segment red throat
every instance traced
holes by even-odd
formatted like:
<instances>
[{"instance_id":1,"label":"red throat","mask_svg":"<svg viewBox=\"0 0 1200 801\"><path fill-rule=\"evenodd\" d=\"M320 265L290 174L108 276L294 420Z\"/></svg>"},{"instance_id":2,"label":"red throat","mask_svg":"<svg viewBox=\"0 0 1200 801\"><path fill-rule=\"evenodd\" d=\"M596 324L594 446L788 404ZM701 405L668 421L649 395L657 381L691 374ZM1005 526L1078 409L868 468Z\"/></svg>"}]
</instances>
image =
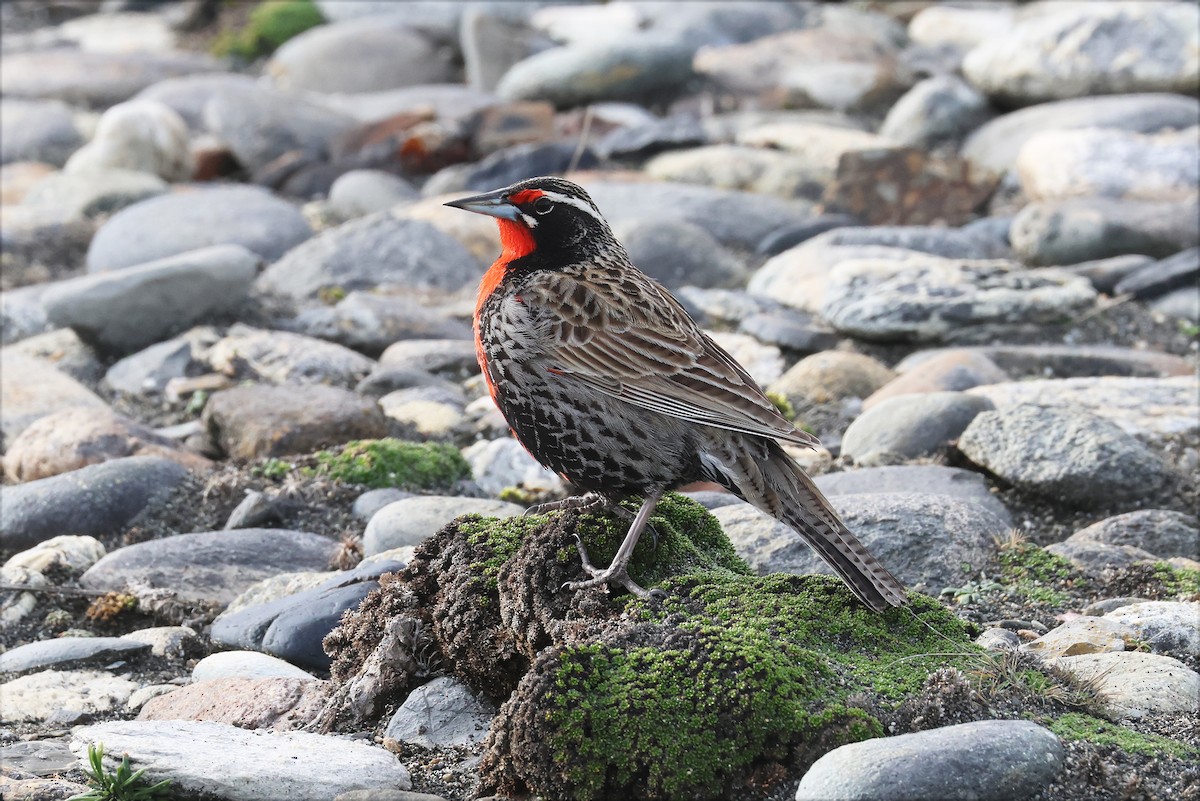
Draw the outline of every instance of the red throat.
<instances>
[{"instance_id":1,"label":"red throat","mask_svg":"<svg viewBox=\"0 0 1200 801\"><path fill-rule=\"evenodd\" d=\"M501 254L482 277L478 290L475 311L475 333L477 358L491 395L495 400L496 390L492 383L479 337L478 324L480 312L487 300L500 284L505 276L512 262L534 252L535 244L532 232L523 222L497 218L502 248Z\"/></svg>"}]
</instances>

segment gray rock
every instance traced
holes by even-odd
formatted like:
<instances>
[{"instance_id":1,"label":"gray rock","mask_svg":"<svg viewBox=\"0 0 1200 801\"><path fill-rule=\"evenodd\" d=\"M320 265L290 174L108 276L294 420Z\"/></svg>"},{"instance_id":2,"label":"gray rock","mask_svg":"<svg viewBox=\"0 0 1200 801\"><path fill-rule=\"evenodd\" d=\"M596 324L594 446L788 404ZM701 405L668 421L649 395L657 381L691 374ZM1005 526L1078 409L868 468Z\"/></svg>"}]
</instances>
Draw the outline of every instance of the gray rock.
<instances>
[{"instance_id":1,"label":"gray rock","mask_svg":"<svg viewBox=\"0 0 1200 801\"><path fill-rule=\"evenodd\" d=\"M686 284L705 288L731 286L743 275L744 269L739 260L706 231L691 223L670 221L657 221L623 226L616 231L617 237L625 246L633 263L653 278L673 289Z\"/></svg>"},{"instance_id":2,"label":"gray rock","mask_svg":"<svg viewBox=\"0 0 1200 801\"><path fill-rule=\"evenodd\" d=\"M17 97L55 98L74 104L99 108L106 108L129 98L146 87L166 78L218 70L220 64L212 57L199 53L93 52L59 48L18 53L6 53L0 69L0 91L6 98Z\"/></svg>"},{"instance_id":3,"label":"gray rock","mask_svg":"<svg viewBox=\"0 0 1200 801\"><path fill-rule=\"evenodd\" d=\"M6 96L0 103L0 163L5 164L22 161L44 162L61 167L73 152L83 145L84 140L76 126L69 107L57 100L25 100L13 99Z\"/></svg>"},{"instance_id":4,"label":"gray rock","mask_svg":"<svg viewBox=\"0 0 1200 801\"><path fill-rule=\"evenodd\" d=\"M147 767L146 779L151 782L170 780L175 792L214 796L233 801L259 801L270 798L285 798L297 801L325 801L347 790L384 786L405 789L412 788L409 774L393 753L361 742L305 732L248 731L229 724L203 721L119 721L77 728L73 733L71 749L86 763L88 746L103 742L107 754L128 754L132 763ZM120 762L108 756L105 765L110 769Z\"/></svg>"},{"instance_id":5,"label":"gray rock","mask_svg":"<svg viewBox=\"0 0 1200 801\"><path fill-rule=\"evenodd\" d=\"M959 261L915 254L907 259L865 259L841 262L830 273L821 311L826 320L838 331L866 339L884 341L957 341L986 338L1036 325L1059 322L1093 305L1096 295L1087 279L1052 270L1027 271L1008 261Z\"/></svg>"},{"instance_id":6,"label":"gray rock","mask_svg":"<svg viewBox=\"0 0 1200 801\"><path fill-rule=\"evenodd\" d=\"M692 76L692 49L669 38L649 34L634 35L616 41L610 40L602 43L569 45L544 51L515 64L502 78L496 88L499 97L516 100L545 100L559 107L568 107L609 100L636 100L677 93Z\"/></svg>"},{"instance_id":7,"label":"gray rock","mask_svg":"<svg viewBox=\"0 0 1200 801\"><path fill-rule=\"evenodd\" d=\"M220 244L238 244L257 254L269 264L312 235L312 229L302 215L291 205L256 187L229 186L166 195L137 203L113 215L97 232L88 250L87 263L90 272L100 272L133 266L185 252Z\"/></svg>"},{"instance_id":8,"label":"gray rock","mask_svg":"<svg viewBox=\"0 0 1200 801\"><path fill-rule=\"evenodd\" d=\"M259 170L277 158L291 151L300 151L319 156L324 155L331 138L355 126L356 122L353 117L307 99L303 96L281 92L260 86L249 87L232 84L217 89L206 103L203 114L206 127L228 145L240 164L251 171Z\"/></svg>"},{"instance_id":9,"label":"gray rock","mask_svg":"<svg viewBox=\"0 0 1200 801\"><path fill-rule=\"evenodd\" d=\"M1084 262L1062 268L1074 274L1086 277L1098 292L1111 295L1115 294L1115 287L1120 281L1140 268L1156 261L1148 256L1137 254L1128 254Z\"/></svg>"},{"instance_id":10,"label":"gray rock","mask_svg":"<svg viewBox=\"0 0 1200 801\"><path fill-rule=\"evenodd\" d=\"M886 800L912 798L935 798L950 801L1007 801L1032 797L1052 782L1063 767L1064 749L1057 736L1036 723L1017 720L988 720L943 727L899 736L872 739L835 748L816 761L802 779L796 793L797 801L824 801L831 798Z\"/></svg>"},{"instance_id":11,"label":"gray rock","mask_svg":"<svg viewBox=\"0 0 1200 801\"><path fill-rule=\"evenodd\" d=\"M52 330L39 298L45 289L45 285L34 285L6 291L0 297L0 345L7 345Z\"/></svg>"},{"instance_id":12,"label":"gray rock","mask_svg":"<svg viewBox=\"0 0 1200 801\"><path fill-rule=\"evenodd\" d=\"M508 436L493 440L479 440L462 453L470 465L475 481L486 494L496 496L506 489L517 487L533 493L553 494L563 491L564 485L559 476L539 463L514 439Z\"/></svg>"},{"instance_id":13,"label":"gray rock","mask_svg":"<svg viewBox=\"0 0 1200 801\"><path fill-rule=\"evenodd\" d=\"M998 497L991 492L983 476L973 471L939 465L895 465L825 473L814 478L816 485L827 496L881 493L905 494L918 493L945 495L981 505L1002 520L1010 521L1010 513Z\"/></svg>"},{"instance_id":14,"label":"gray rock","mask_svg":"<svg viewBox=\"0 0 1200 801\"><path fill-rule=\"evenodd\" d=\"M240 529L238 530L182 534L123 547L111 552L81 576L80 584L90 589L117 590L134 581L175 591L181 599L227 603L256 581L284 572L325 569L336 550L336 543L315 534L277 529Z\"/></svg>"},{"instance_id":15,"label":"gray rock","mask_svg":"<svg viewBox=\"0 0 1200 801\"><path fill-rule=\"evenodd\" d=\"M777 196L783 198L801 198L814 201L821 198L826 184L833 178L834 166L819 160L763 147L735 144L714 144L667 152L653 157L644 167L646 174L656 180L698 185ZM839 140L844 132L838 130Z\"/></svg>"},{"instance_id":16,"label":"gray rock","mask_svg":"<svg viewBox=\"0 0 1200 801\"><path fill-rule=\"evenodd\" d=\"M330 189L328 201L332 209L339 214L348 218L386 210L400 203L419 197L419 192L406 181L398 176L381 170L364 169L345 172L335 180Z\"/></svg>"},{"instance_id":17,"label":"gray rock","mask_svg":"<svg viewBox=\"0 0 1200 801\"><path fill-rule=\"evenodd\" d=\"M1149 714L1170 715L1193 712L1200 693L1200 675L1176 659L1164 655L1135 652L1109 652L1063 657L1055 660L1055 665L1070 672L1093 689L1104 705L1104 716L1115 721L1141 718Z\"/></svg>"},{"instance_id":18,"label":"gray rock","mask_svg":"<svg viewBox=\"0 0 1200 801\"><path fill-rule=\"evenodd\" d=\"M880 136L900 144L926 148L947 144L956 144L971 132L994 116L985 97L955 75L938 75L917 83L891 107L879 131Z\"/></svg>"},{"instance_id":19,"label":"gray rock","mask_svg":"<svg viewBox=\"0 0 1200 801\"><path fill-rule=\"evenodd\" d=\"M71 327L87 342L102 351L125 354L140 349L189 326L206 316L231 310L247 297L257 272L258 256L240 245L226 244L178 254L124 269L72 279L50 287L41 298L48 317L54 325Z\"/></svg>"},{"instance_id":20,"label":"gray rock","mask_svg":"<svg viewBox=\"0 0 1200 801\"><path fill-rule=\"evenodd\" d=\"M453 83L457 78L448 53L441 51L414 26L406 11L314 27L291 38L275 51L265 68L277 86L287 89L329 93L350 93L380 91L413 85Z\"/></svg>"},{"instance_id":21,"label":"gray rock","mask_svg":"<svg viewBox=\"0 0 1200 801\"><path fill-rule=\"evenodd\" d=\"M103 660L109 662L118 661L150 651L149 645L118 637L60 637L60 638L31 642L11 649L0 655L0 672L18 675L48 668L70 668Z\"/></svg>"},{"instance_id":22,"label":"gray rock","mask_svg":"<svg viewBox=\"0 0 1200 801\"><path fill-rule=\"evenodd\" d=\"M19 741L0 747L0 761L7 767L29 772L39 776L47 776L66 772L74 767L75 760L64 740L58 739L42 739L30 741Z\"/></svg>"},{"instance_id":23,"label":"gray rock","mask_svg":"<svg viewBox=\"0 0 1200 801\"><path fill-rule=\"evenodd\" d=\"M662 151L706 144L709 139L704 127L698 119L690 115L677 114L663 119L655 118L649 121L619 128L606 135L597 144L595 149L606 158L636 158L649 156Z\"/></svg>"},{"instance_id":24,"label":"gray rock","mask_svg":"<svg viewBox=\"0 0 1200 801\"><path fill-rule=\"evenodd\" d=\"M459 33L465 70L466 84L472 88L489 92L494 90L502 77L515 64L549 46L551 42L528 26L523 9L501 4L490 4L481 6L469 6L463 10Z\"/></svg>"},{"instance_id":25,"label":"gray rock","mask_svg":"<svg viewBox=\"0 0 1200 801\"><path fill-rule=\"evenodd\" d=\"M484 268L459 242L426 222L399 218L388 212L380 212L329 229L292 250L261 274L257 283L259 290L298 299L316 297L322 289L339 288L343 290L366 289L391 285L409 290L428 289L456 291L477 281Z\"/></svg>"},{"instance_id":26,"label":"gray rock","mask_svg":"<svg viewBox=\"0 0 1200 801\"><path fill-rule=\"evenodd\" d=\"M213 73L188 75L161 80L145 88L135 96L135 100L153 100L162 103L176 112L193 132L205 132L204 109L210 99L230 87L250 91L262 88L258 78L249 74L233 73Z\"/></svg>"},{"instance_id":27,"label":"gray rock","mask_svg":"<svg viewBox=\"0 0 1200 801\"><path fill-rule=\"evenodd\" d=\"M203 412L202 421L212 442L234 459L245 459L303 453L357 439L372 439L387 436L386 420L374 401L362 398L349 390L321 385L297 385L279 386L251 385L220 391L211 397Z\"/></svg>"},{"instance_id":28,"label":"gray rock","mask_svg":"<svg viewBox=\"0 0 1200 801\"><path fill-rule=\"evenodd\" d=\"M167 191L167 184L155 175L123 169L106 168L86 171L60 172L46 177L30 188L23 202L26 206L59 208L76 217L93 217L112 213L140 201L163 194Z\"/></svg>"},{"instance_id":29,"label":"gray rock","mask_svg":"<svg viewBox=\"0 0 1200 801\"><path fill-rule=\"evenodd\" d=\"M1193 247L1167 258L1140 268L1121 279L1114 288L1115 294L1131 294L1134 298L1141 299L1153 298L1184 287L1194 287L1200 277L1200 247Z\"/></svg>"},{"instance_id":30,"label":"gray rock","mask_svg":"<svg viewBox=\"0 0 1200 801\"><path fill-rule=\"evenodd\" d=\"M1186 359L1157 351L1104 345L1049 345L989 345L966 348L931 349L914 352L896 365L897 372L905 375L952 356L964 359L974 356L983 356L1011 377L1068 378L1110 376L1161 378L1192 375L1193 369ZM973 386L999 383L995 380L974 382ZM1000 378L999 373L988 378Z\"/></svg>"},{"instance_id":31,"label":"gray rock","mask_svg":"<svg viewBox=\"0 0 1200 801\"><path fill-rule=\"evenodd\" d=\"M93 537L87 536L62 535L54 537L26 550L17 552L4 563L4 569L20 568L43 574L57 572L69 575L81 573L105 555L106 551L103 545Z\"/></svg>"},{"instance_id":32,"label":"gray rock","mask_svg":"<svg viewBox=\"0 0 1200 801\"><path fill-rule=\"evenodd\" d=\"M59 328L54 330L28 337L6 348L6 353L17 353L52 363L56 369L86 385L93 385L104 375L104 367L97 352L81 340L75 332L68 328ZM46 284L41 286L48 288L54 284Z\"/></svg>"},{"instance_id":33,"label":"gray rock","mask_svg":"<svg viewBox=\"0 0 1200 801\"><path fill-rule=\"evenodd\" d=\"M1147 643L1153 652L1183 658L1200 652L1200 602L1151 601L1126 605L1105 614L1104 619L1130 627L1139 639Z\"/></svg>"},{"instance_id":34,"label":"gray rock","mask_svg":"<svg viewBox=\"0 0 1200 801\"><path fill-rule=\"evenodd\" d=\"M431 178L423 189L426 195L460 191L481 192L541 175L565 173L574 162L577 169L586 170L596 167L599 161L592 150L585 146L576 159L577 143L569 141L553 142L531 142L514 145L491 153L475 164L451 166Z\"/></svg>"},{"instance_id":35,"label":"gray rock","mask_svg":"<svg viewBox=\"0 0 1200 801\"><path fill-rule=\"evenodd\" d=\"M1113 545L1089 540L1068 538L1067 540L1045 546L1046 552L1068 561L1076 568L1087 575L1097 577L1110 570L1128 568L1140 562L1154 561L1154 555L1139 548L1123 545Z\"/></svg>"},{"instance_id":36,"label":"gray rock","mask_svg":"<svg viewBox=\"0 0 1200 801\"><path fill-rule=\"evenodd\" d=\"M240 325L232 326L227 335L215 343L208 352L208 361L214 371L275 384L320 384L352 388L376 366L373 360L345 346L289 332L258 329Z\"/></svg>"},{"instance_id":37,"label":"gray rock","mask_svg":"<svg viewBox=\"0 0 1200 801\"><path fill-rule=\"evenodd\" d=\"M968 49L1011 29L1015 22L1016 9L1006 3L985 3L966 6L952 5L935 5L924 7L913 16L909 23L908 33L913 42L925 45L949 44Z\"/></svg>"},{"instance_id":38,"label":"gray rock","mask_svg":"<svg viewBox=\"0 0 1200 801\"><path fill-rule=\"evenodd\" d=\"M738 330L755 338L764 343L802 354L811 354L835 348L840 340L839 336L831 329L811 316L797 309L781 309L749 315L739 322Z\"/></svg>"},{"instance_id":39,"label":"gray rock","mask_svg":"<svg viewBox=\"0 0 1200 801\"><path fill-rule=\"evenodd\" d=\"M1023 404L979 414L962 434L957 445L965 456L1011 484L1031 493L1074 506L1103 507L1142 500L1175 481L1178 477L1161 458L1114 424L1079 409L1052 408Z\"/></svg>"},{"instance_id":40,"label":"gray rock","mask_svg":"<svg viewBox=\"0 0 1200 801\"><path fill-rule=\"evenodd\" d=\"M916 352L896 366L899 375L864 400L863 409L869 409L891 398L937 392L957 392L977 386L1007 381L1012 377L981 350L965 348L948 348Z\"/></svg>"},{"instance_id":41,"label":"gray rock","mask_svg":"<svg viewBox=\"0 0 1200 801\"><path fill-rule=\"evenodd\" d=\"M0 234L0 255L3 259L7 281L16 286L44 281L48 278L66 277L80 273L84 257L97 228L96 223L89 219L78 217L66 208L39 206L10 205L5 207L4 227Z\"/></svg>"},{"instance_id":42,"label":"gray rock","mask_svg":"<svg viewBox=\"0 0 1200 801\"><path fill-rule=\"evenodd\" d=\"M986 567L996 551L996 540L1009 531L1009 523L975 502L944 495L917 493L870 493L833 496L830 501L847 525L873 554L908 587L935 594L946 586L957 586ZM741 503L718 508L713 512L738 551L757 573L832 574L833 570L788 527L747 504Z\"/></svg>"},{"instance_id":43,"label":"gray rock","mask_svg":"<svg viewBox=\"0 0 1200 801\"><path fill-rule=\"evenodd\" d=\"M1135 94L1077 98L1035 105L1005 114L979 127L963 143L961 154L994 172L1003 173L1013 166L1022 147L1029 138L1041 131L1084 128L1106 128L1145 133L1151 133L1166 129L1183 129L1200 123L1200 103L1194 97L1160 93Z\"/></svg>"},{"instance_id":44,"label":"gray rock","mask_svg":"<svg viewBox=\"0 0 1200 801\"><path fill-rule=\"evenodd\" d=\"M352 509L354 516L362 521L367 522L379 511L390 504L413 496L412 494L398 489L389 487L369 490L361 494L355 499Z\"/></svg>"},{"instance_id":45,"label":"gray rock","mask_svg":"<svg viewBox=\"0 0 1200 801\"><path fill-rule=\"evenodd\" d=\"M451 677L444 675L413 690L388 723L383 736L429 748L468 746L482 742L488 734L491 720L497 712L494 705L475 695L468 687Z\"/></svg>"},{"instance_id":46,"label":"gray rock","mask_svg":"<svg viewBox=\"0 0 1200 801\"><path fill-rule=\"evenodd\" d=\"M515 504L486 499L434 496L417 496L396 501L381 509L370 519L363 536L364 555L369 556L398 547L420 544L461 515L474 514L488 517L505 518L523 514L524 508Z\"/></svg>"},{"instance_id":47,"label":"gray rock","mask_svg":"<svg viewBox=\"0 0 1200 801\"><path fill-rule=\"evenodd\" d=\"M58 726L69 724L90 716L107 714L124 709L132 693L140 687L137 683L104 671L89 670L59 671L50 669L20 677L3 684L4 718L6 722L27 722L56 721Z\"/></svg>"},{"instance_id":48,"label":"gray rock","mask_svg":"<svg viewBox=\"0 0 1200 801\"><path fill-rule=\"evenodd\" d=\"M1200 410L1196 401L1200 394L1200 386L1195 376L1187 374L1164 378L1118 377L1071 378L1015 381L972 388L969 392L989 398L999 410L1026 404L1064 409L1081 409L1109 421L1128 433L1144 441L1160 446L1180 435L1189 436L1200 429Z\"/></svg>"},{"instance_id":49,"label":"gray rock","mask_svg":"<svg viewBox=\"0 0 1200 801\"><path fill-rule=\"evenodd\" d=\"M188 370L195 362L193 344L185 337L179 337L157 343L124 358L113 364L104 375L104 383L113 390L128 395L161 394L170 380L188 375Z\"/></svg>"},{"instance_id":50,"label":"gray rock","mask_svg":"<svg viewBox=\"0 0 1200 801\"><path fill-rule=\"evenodd\" d=\"M226 678L258 678L277 677L307 679L314 679L311 674L279 658L256 651L235 650L213 653L198 661L192 670L191 678L195 683Z\"/></svg>"},{"instance_id":51,"label":"gray rock","mask_svg":"<svg viewBox=\"0 0 1200 801\"><path fill-rule=\"evenodd\" d=\"M1177 511L1154 509L1147 509L1127 513L1103 519L1074 533L1070 539L1085 540L1117 546L1133 546L1149 552L1161 559L1180 557L1200 561L1200 528L1195 517Z\"/></svg>"},{"instance_id":52,"label":"gray rock","mask_svg":"<svg viewBox=\"0 0 1200 801\"><path fill-rule=\"evenodd\" d=\"M989 651L1010 651L1015 650L1020 646L1022 641L1015 631L997 627L987 629L975 640L975 644Z\"/></svg>"},{"instance_id":53,"label":"gray rock","mask_svg":"<svg viewBox=\"0 0 1200 801\"><path fill-rule=\"evenodd\" d=\"M1153 300L1150 304L1151 309L1160 314L1188 321L1193 324L1200 324L1200 290L1196 287L1184 287L1169 292Z\"/></svg>"},{"instance_id":54,"label":"gray rock","mask_svg":"<svg viewBox=\"0 0 1200 801\"><path fill-rule=\"evenodd\" d=\"M355 291L350 293L333 307L323 306L305 310L296 317L292 324L307 335L329 340L368 354L380 354L395 341L413 339L471 339L471 329L469 324L432 309L414 299L401 295L381 295L376 293Z\"/></svg>"},{"instance_id":55,"label":"gray rock","mask_svg":"<svg viewBox=\"0 0 1200 801\"><path fill-rule=\"evenodd\" d=\"M414 370L460 378L477 375L478 367L473 343L469 340L451 339L412 339L397 342L388 347L380 357L380 368Z\"/></svg>"},{"instance_id":56,"label":"gray rock","mask_svg":"<svg viewBox=\"0 0 1200 801\"><path fill-rule=\"evenodd\" d=\"M157 457L127 457L85 467L75 471L23 484L0 487L0 534L9 548L27 548L58 535L109 536L121 530L133 519L169 494L173 488L187 477L188 470L175 462Z\"/></svg>"},{"instance_id":57,"label":"gray rock","mask_svg":"<svg viewBox=\"0 0 1200 801\"><path fill-rule=\"evenodd\" d=\"M841 453L856 464L866 466L900 463L936 454L947 448L979 413L994 408L986 399L958 392L932 392L893 397L874 405L851 423L842 440Z\"/></svg>"},{"instance_id":58,"label":"gray rock","mask_svg":"<svg viewBox=\"0 0 1200 801\"><path fill-rule=\"evenodd\" d=\"M483 109L495 105L496 99L494 94L477 90L458 84L439 84L441 85L415 86L378 92L327 95L323 97L324 105L356 119L361 123L379 122L393 116L407 112L433 113L436 118L446 123L465 122ZM413 8L411 3L406 8Z\"/></svg>"},{"instance_id":59,"label":"gray rock","mask_svg":"<svg viewBox=\"0 0 1200 801\"><path fill-rule=\"evenodd\" d=\"M755 251L759 255L773 256L800 245L812 238L831 230L846 227L854 227L862 225L861 221L851 215L843 214L822 214L810 220L785 226L770 233L756 246Z\"/></svg>"},{"instance_id":60,"label":"gray rock","mask_svg":"<svg viewBox=\"0 0 1200 801\"><path fill-rule=\"evenodd\" d=\"M195 650L199 650L199 641L196 630L187 626L155 626L129 632L123 638L148 646L152 655L172 659L183 659Z\"/></svg>"},{"instance_id":61,"label":"gray rock","mask_svg":"<svg viewBox=\"0 0 1200 801\"><path fill-rule=\"evenodd\" d=\"M969 82L1004 105L1024 105L1072 97L1129 92L1194 92L1200 70L1195 54L1200 44L1200 17L1195 6L1185 2L1068 5L1026 17L1004 35L990 38L966 55L962 69Z\"/></svg>"}]
</instances>

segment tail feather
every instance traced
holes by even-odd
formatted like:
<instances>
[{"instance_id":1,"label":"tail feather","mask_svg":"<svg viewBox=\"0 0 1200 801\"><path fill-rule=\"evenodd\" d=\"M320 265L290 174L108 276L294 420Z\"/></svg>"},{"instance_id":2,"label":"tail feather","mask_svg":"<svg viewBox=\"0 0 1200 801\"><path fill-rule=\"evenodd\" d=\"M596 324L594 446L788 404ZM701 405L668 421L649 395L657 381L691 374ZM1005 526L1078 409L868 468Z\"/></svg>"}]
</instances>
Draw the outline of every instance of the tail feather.
<instances>
[{"instance_id":1,"label":"tail feather","mask_svg":"<svg viewBox=\"0 0 1200 801\"><path fill-rule=\"evenodd\" d=\"M746 437L747 441L709 453L704 461L710 477L747 501L793 528L831 567L865 605L877 612L907 604L904 587L844 524L825 496L775 441ZM762 443L765 447L745 447L752 444Z\"/></svg>"}]
</instances>

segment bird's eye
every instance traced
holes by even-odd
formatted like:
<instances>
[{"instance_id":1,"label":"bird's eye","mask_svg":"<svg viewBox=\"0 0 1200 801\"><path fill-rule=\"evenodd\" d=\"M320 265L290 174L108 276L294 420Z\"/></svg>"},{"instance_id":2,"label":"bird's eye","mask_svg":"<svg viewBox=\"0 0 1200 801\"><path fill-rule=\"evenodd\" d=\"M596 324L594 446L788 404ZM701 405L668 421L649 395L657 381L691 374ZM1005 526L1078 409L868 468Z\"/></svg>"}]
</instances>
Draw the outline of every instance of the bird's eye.
<instances>
[{"instance_id":1,"label":"bird's eye","mask_svg":"<svg viewBox=\"0 0 1200 801\"><path fill-rule=\"evenodd\" d=\"M537 214L542 215L549 213L554 207L553 202L548 198L544 197L540 197L533 203L533 209Z\"/></svg>"}]
</instances>

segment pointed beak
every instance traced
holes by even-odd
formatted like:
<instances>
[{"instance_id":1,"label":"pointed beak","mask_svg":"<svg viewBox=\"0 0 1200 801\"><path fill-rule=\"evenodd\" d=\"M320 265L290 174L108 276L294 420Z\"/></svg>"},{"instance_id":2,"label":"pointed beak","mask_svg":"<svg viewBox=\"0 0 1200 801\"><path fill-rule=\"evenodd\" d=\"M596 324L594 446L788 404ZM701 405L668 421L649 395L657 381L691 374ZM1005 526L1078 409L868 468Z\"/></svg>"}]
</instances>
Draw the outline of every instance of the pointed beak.
<instances>
[{"instance_id":1,"label":"pointed beak","mask_svg":"<svg viewBox=\"0 0 1200 801\"><path fill-rule=\"evenodd\" d=\"M520 218L521 214L520 210L508 200L504 189L444 203L444 205L503 219L516 220Z\"/></svg>"}]
</instances>

